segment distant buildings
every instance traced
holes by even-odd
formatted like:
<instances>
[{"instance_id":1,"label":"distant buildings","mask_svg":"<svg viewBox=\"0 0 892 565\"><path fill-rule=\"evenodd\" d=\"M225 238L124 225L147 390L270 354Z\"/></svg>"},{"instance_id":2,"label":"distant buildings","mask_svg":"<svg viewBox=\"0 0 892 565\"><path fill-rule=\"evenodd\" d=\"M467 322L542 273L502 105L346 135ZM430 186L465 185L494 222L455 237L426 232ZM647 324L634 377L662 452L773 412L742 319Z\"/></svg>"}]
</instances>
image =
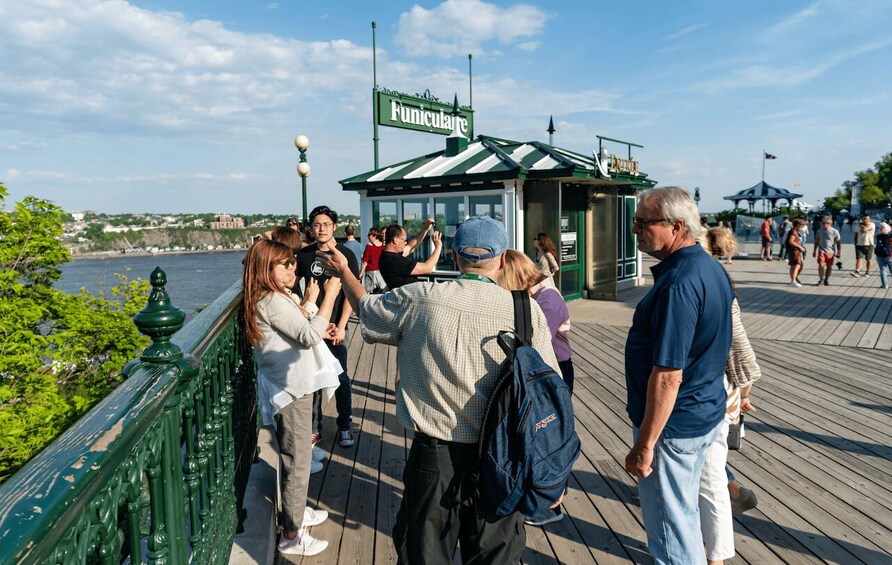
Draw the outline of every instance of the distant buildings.
<instances>
[{"instance_id":1,"label":"distant buildings","mask_svg":"<svg viewBox=\"0 0 892 565\"><path fill-rule=\"evenodd\" d=\"M220 214L215 216L215 221L209 224L210 229L240 229L244 228L244 219L235 216L234 218L227 214Z\"/></svg>"}]
</instances>

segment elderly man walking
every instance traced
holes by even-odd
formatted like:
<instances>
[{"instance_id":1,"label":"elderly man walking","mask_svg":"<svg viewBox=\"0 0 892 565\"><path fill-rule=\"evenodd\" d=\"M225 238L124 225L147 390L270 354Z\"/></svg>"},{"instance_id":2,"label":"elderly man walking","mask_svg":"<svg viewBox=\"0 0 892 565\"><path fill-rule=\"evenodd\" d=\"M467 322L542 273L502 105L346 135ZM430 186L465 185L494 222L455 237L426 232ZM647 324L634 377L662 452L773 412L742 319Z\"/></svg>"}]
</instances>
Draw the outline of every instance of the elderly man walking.
<instances>
[{"instance_id":1,"label":"elderly man walking","mask_svg":"<svg viewBox=\"0 0 892 565\"><path fill-rule=\"evenodd\" d=\"M731 343L731 306L733 294L729 279L723 268L696 242L700 232L697 205L686 191L676 186L642 192L639 196L633 227L640 250L660 260L652 269L655 284L637 306L625 348L625 368L628 398L627 411L633 425L634 444L625 461L626 471L638 478L639 496L650 551L658 564L689 564L706 563L698 509L698 485L707 450L719 433L726 409L726 394L723 381L725 364Z\"/></svg>"},{"instance_id":2,"label":"elderly man walking","mask_svg":"<svg viewBox=\"0 0 892 565\"><path fill-rule=\"evenodd\" d=\"M466 220L456 231L451 251L461 273L457 280L439 283L421 282L406 285L382 295L366 295L341 253L323 257L328 271L340 277L346 296L359 315L363 338L368 342L396 345L400 379L396 396L396 412L401 423L415 432L403 477L405 488L393 532L399 563L450 564L458 541L464 563L518 563L526 542L522 515L516 513L496 520L479 517L474 496L479 455L476 448L485 408L493 391L505 356L497 342L498 333L515 329L512 295L495 283L505 263L506 237L503 225L488 217L476 217ZM531 301L534 347L549 365L559 371L546 319L540 308Z\"/></svg>"}]
</instances>

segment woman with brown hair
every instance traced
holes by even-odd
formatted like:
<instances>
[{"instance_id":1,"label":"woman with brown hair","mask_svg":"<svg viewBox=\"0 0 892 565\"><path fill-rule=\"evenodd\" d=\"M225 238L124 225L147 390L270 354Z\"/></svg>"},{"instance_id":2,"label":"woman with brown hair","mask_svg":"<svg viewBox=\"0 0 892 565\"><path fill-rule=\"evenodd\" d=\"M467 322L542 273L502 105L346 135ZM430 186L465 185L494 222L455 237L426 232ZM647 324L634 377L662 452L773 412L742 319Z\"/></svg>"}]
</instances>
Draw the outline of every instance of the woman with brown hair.
<instances>
[{"instance_id":1,"label":"woman with brown hair","mask_svg":"<svg viewBox=\"0 0 892 565\"><path fill-rule=\"evenodd\" d=\"M387 286L380 272L379 261L381 255L385 248L383 231L381 228L373 227L369 229L367 236L368 243L365 248L361 258L361 266L359 279L367 293L374 294L388 291Z\"/></svg>"},{"instance_id":2,"label":"woman with brown hair","mask_svg":"<svg viewBox=\"0 0 892 565\"><path fill-rule=\"evenodd\" d=\"M536 264L540 271L546 278L546 283L554 287L555 286L553 277L560 269L559 265L556 259L557 254L557 250L551 238L545 232L539 232L534 240L534 245L536 252Z\"/></svg>"},{"instance_id":3,"label":"woman with brown hair","mask_svg":"<svg viewBox=\"0 0 892 565\"><path fill-rule=\"evenodd\" d=\"M313 281L307 286L303 302L299 302L290 292L296 282L294 250L283 242L271 241L258 241L249 250L244 264L243 279L243 314L244 334L253 347L258 371L258 403L263 425L273 425L279 446L281 471L280 475L282 502L280 552L298 555L314 555L324 550L329 542L314 539L306 529L327 519L327 512L310 509L306 506L312 451L310 443L313 393L323 389L330 399L339 384L338 376L343 370L337 360L322 343L328 327L334 302L340 290L340 280L333 277L325 282L325 297L317 312L315 301L319 293L319 286Z\"/></svg>"},{"instance_id":4,"label":"woman with brown hair","mask_svg":"<svg viewBox=\"0 0 892 565\"><path fill-rule=\"evenodd\" d=\"M800 218L796 218L788 235L785 242L781 242L786 246L788 253L788 263L790 267L790 275L791 281L789 285L795 287L801 287L798 276L801 271L803 264L803 255L808 250L802 245L802 241L800 235L800 229L805 225L805 221Z\"/></svg>"}]
</instances>

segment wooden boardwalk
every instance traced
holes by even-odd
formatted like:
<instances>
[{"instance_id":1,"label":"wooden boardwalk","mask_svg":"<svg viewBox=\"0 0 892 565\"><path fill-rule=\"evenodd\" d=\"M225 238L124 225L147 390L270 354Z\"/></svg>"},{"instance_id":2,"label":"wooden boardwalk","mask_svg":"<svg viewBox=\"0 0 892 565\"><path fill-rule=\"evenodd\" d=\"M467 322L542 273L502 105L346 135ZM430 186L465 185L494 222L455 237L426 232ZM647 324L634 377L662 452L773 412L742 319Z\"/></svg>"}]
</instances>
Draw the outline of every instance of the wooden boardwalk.
<instances>
[{"instance_id":1,"label":"wooden boardwalk","mask_svg":"<svg viewBox=\"0 0 892 565\"><path fill-rule=\"evenodd\" d=\"M831 279L831 286L784 287L786 264L737 259L729 268L739 290L746 325L764 373L751 396L759 412L747 419L747 433L743 449L730 455L729 463L739 480L758 493L759 507L735 520L737 556L727 563L892 563L892 416L892 324L887 324L892 310L892 295L880 290L878 277L854 279L846 272ZM650 563L638 506L636 482L623 471L622 462L630 446L631 432L626 414L622 353L631 313L643 290L628 291L619 303L578 302L571 304L576 381L574 400L583 453L574 468L563 521L542 528L528 527L523 563ZM313 529L313 535L332 543L322 554L309 558L279 558L279 563L393 563L395 558L390 534L402 492L401 476L411 437L394 415L395 348L365 344L355 335L350 347L350 373L353 379L355 447L345 449L335 445L332 402L328 407L323 445L330 454L324 471L311 479L310 504L330 511L331 520ZM816 281L813 261L806 265L803 282Z\"/></svg>"}]
</instances>

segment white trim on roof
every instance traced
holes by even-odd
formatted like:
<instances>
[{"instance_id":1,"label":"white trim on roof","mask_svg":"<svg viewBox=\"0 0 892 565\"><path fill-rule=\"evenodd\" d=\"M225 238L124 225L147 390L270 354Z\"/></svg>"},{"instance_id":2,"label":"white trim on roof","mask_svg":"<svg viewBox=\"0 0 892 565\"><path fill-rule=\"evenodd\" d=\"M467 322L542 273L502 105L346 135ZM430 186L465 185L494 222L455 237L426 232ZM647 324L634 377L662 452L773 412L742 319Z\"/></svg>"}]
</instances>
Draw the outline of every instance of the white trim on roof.
<instances>
[{"instance_id":1,"label":"white trim on roof","mask_svg":"<svg viewBox=\"0 0 892 565\"><path fill-rule=\"evenodd\" d=\"M440 156L434 159L430 162L404 176L405 179L426 177L431 176L437 176L443 171L453 168L473 157L483 149L483 143L478 143L471 145L464 151L453 157Z\"/></svg>"},{"instance_id":2,"label":"white trim on roof","mask_svg":"<svg viewBox=\"0 0 892 565\"><path fill-rule=\"evenodd\" d=\"M411 161L398 166L392 166L387 168L367 179L363 182L372 182L376 181L383 180L400 170L401 170L413 164L415 161Z\"/></svg>"},{"instance_id":3,"label":"white trim on roof","mask_svg":"<svg viewBox=\"0 0 892 565\"><path fill-rule=\"evenodd\" d=\"M561 162L548 155L547 155L532 165L531 170L541 170L552 169Z\"/></svg>"},{"instance_id":4,"label":"white trim on roof","mask_svg":"<svg viewBox=\"0 0 892 565\"><path fill-rule=\"evenodd\" d=\"M519 162L527 155L537 150L535 147L529 144L524 144L515 149L509 156L512 159Z\"/></svg>"},{"instance_id":5,"label":"white trim on roof","mask_svg":"<svg viewBox=\"0 0 892 565\"><path fill-rule=\"evenodd\" d=\"M479 163L469 169L465 171L465 174L472 174L484 172L488 171L500 163L501 159L496 155L491 155Z\"/></svg>"}]
</instances>

